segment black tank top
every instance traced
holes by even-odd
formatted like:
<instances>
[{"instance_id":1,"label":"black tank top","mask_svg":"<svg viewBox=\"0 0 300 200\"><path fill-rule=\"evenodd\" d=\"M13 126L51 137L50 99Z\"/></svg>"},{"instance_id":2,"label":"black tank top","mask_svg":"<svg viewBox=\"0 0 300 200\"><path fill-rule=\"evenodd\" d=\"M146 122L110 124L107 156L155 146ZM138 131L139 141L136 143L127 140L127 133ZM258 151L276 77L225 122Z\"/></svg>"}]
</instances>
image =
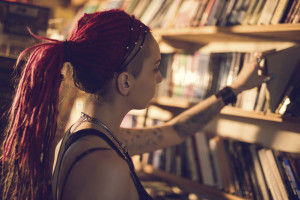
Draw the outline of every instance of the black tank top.
<instances>
[{"instance_id":1,"label":"black tank top","mask_svg":"<svg viewBox=\"0 0 300 200\"><path fill-rule=\"evenodd\" d=\"M58 198L57 194L58 186L59 175L62 161L65 153L70 146L76 141L81 138L85 136L92 135L97 136L101 138L107 142L128 164L130 169L131 176L137 189L139 196L139 200L153 200L151 196L146 192L137 175L135 171L133 163L130 156L127 157L130 159L125 159L124 155L121 152L117 147L111 140L111 139L101 132L95 129L85 129L75 132L71 134L69 129L66 133L61 143L54 172L52 178L52 190L53 200L61 200L65 185L68 177L74 165L78 162L85 156L92 152L102 150L111 150L107 148L93 148L89 149L78 155L71 165L67 172L63 181L62 187Z\"/></svg>"}]
</instances>

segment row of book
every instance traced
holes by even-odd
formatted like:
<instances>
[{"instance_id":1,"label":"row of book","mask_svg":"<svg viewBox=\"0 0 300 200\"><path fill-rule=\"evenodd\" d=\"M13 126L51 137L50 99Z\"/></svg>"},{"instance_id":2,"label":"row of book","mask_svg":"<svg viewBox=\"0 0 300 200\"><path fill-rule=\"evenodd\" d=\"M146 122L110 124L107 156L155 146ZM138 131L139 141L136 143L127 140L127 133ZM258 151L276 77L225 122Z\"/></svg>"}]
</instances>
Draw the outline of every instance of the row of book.
<instances>
[{"instance_id":1,"label":"row of book","mask_svg":"<svg viewBox=\"0 0 300 200\"><path fill-rule=\"evenodd\" d=\"M216 93L221 89L230 84L235 80L239 72L243 66L247 66L246 63L255 58L256 53L236 52L214 53L205 53L198 51L192 54L182 53L178 53L162 54L160 69L164 78L163 82L158 85L157 92L157 97L169 97L179 100L188 100L192 102L198 102ZM250 111L265 111L283 114L287 111L287 106L293 102L299 105L296 94L299 89L300 81L300 60L299 56L300 50L300 46L295 46L280 50L266 57L263 65L268 74L274 78L270 81L262 84L261 86L245 91L238 95L236 104L234 106ZM299 114L299 109L295 109ZM296 113L292 115L298 116Z\"/></svg>"},{"instance_id":2,"label":"row of book","mask_svg":"<svg viewBox=\"0 0 300 200\"><path fill-rule=\"evenodd\" d=\"M221 26L236 25L240 24L244 25L267 24L290 23L298 23L300 14L300 4L299 0L217 0L116 0L98 1L92 0L87 3L81 11L80 15L85 12L92 12L113 9L122 9L129 13L133 14L146 24L153 28L188 27L211 26Z\"/></svg>"},{"instance_id":3,"label":"row of book","mask_svg":"<svg viewBox=\"0 0 300 200\"><path fill-rule=\"evenodd\" d=\"M196 52L192 54L177 53L173 54L162 54L161 69L164 78L163 82L158 85L157 94L158 97L169 97L180 100L181 99L187 99L192 102L198 102L214 94L225 86L229 85L234 81L245 62L249 61L254 55L253 53L230 52L224 53L206 53ZM266 92L267 88L265 84L260 87L252 89L244 92L238 96L238 100L235 106L247 110L263 111L267 109Z\"/></svg>"},{"instance_id":4,"label":"row of book","mask_svg":"<svg viewBox=\"0 0 300 200\"><path fill-rule=\"evenodd\" d=\"M300 199L299 176L299 158L293 158L289 155L279 153L270 149L258 147L256 144L250 144L224 139L218 136L209 138L205 133L200 132L177 146L155 151L155 152L142 155L141 162L152 165L155 168L160 169L173 174L184 177L203 184L217 188L222 191L246 198L253 199Z\"/></svg>"},{"instance_id":5,"label":"row of book","mask_svg":"<svg viewBox=\"0 0 300 200\"><path fill-rule=\"evenodd\" d=\"M200 184L203 184L220 190L224 192L251 199L300 199L300 154L295 154L278 151L263 147L258 144L251 144L230 139L199 131L191 137L186 139L185 141L178 145L158 150L138 156L134 157L135 165L139 168L149 165L156 169L162 170L168 173L187 178ZM131 115L127 115L127 125L123 124L123 127L139 127L159 124L163 122L157 119L147 118L146 123L141 119L141 116Z\"/></svg>"}]
</instances>

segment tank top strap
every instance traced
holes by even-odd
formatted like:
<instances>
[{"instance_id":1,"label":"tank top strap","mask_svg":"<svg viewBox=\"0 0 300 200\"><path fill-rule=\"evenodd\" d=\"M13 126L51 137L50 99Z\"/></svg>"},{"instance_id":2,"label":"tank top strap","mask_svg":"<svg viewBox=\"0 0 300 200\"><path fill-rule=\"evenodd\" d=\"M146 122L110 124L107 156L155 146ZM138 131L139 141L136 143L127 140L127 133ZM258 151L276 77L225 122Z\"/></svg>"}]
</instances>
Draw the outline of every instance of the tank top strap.
<instances>
[{"instance_id":1,"label":"tank top strap","mask_svg":"<svg viewBox=\"0 0 300 200\"><path fill-rule=\"evenodd\" d=\"M73 144L81 138L86 136L93 135L101 138L109 144L129 165L131 176L137 189L139 194L140 200L153 200L151 196L146 192L137 175L135 171L133 163L128 153L124 155L108 136L101 132L95 129L85 129L75 132L71 134L69 129L66 133L62 141L56 163L55 168L52 179L53 186L52 190L54 200L58 200L57 199L58 179L62 161L65 153L68 149ZM64 186L73 166L78 162L85 156L92 152L100 150L111 150L107 148L92 148L85 151L78 156L76 158L72 163L70 168L69 168L65 177L63 181L62 191L63 191ZM61 196L63 192L60 193Z\"/></svg>"}]
</instances>

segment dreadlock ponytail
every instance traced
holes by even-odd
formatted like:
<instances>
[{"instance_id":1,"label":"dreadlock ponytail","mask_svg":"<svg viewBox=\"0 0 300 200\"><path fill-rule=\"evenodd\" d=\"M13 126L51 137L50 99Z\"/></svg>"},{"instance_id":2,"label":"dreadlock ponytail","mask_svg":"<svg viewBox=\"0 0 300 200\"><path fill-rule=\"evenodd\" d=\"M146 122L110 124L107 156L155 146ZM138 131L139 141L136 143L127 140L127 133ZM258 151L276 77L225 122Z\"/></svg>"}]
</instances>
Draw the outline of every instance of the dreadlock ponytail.
<instances>
[{"instance_id":1,"label":"dreadlock ponytail","mask_svg":"<svg viewBox=\"0 0 300 200\"><path fill-rule=\"evenodd\" d=\"M66 55L65 50L66 42L59 41L37 36L31 33L36 38L49 41L31 47L23 51L18 58L16 66L25 55L29 54L29 56L23 70L9 114L9 124L6 131L5 139L3 145L3 175L5 179L3 193L3 199L45 199L48 178L49 176L49 158L51 145L55 135L58 110L58 101L59 89L61 81L61 71Z\"/></svg>"}]
</instances>

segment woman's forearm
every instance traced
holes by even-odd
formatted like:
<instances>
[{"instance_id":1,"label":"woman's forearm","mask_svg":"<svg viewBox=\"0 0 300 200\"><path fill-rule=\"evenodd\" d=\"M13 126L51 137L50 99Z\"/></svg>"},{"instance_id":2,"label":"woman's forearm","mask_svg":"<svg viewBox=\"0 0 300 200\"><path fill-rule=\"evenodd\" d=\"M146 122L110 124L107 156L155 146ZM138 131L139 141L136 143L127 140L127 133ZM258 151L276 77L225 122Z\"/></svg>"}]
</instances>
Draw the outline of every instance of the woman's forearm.
<instances>
[{"instance_id":1,"label":"woman's forearm","mask_svg":"<svg viewBox=\"0 0 300 200\"><path fill-rule=\"evenodd\" d=\"M218 98L214 95L211 96L200 103L182 113L173 119L169 122L173 127L174 130L178 136L182 139L184 139L192 135L203 128L206 125L217 115L224 106L224 103L221 98Z\"/></svg>"}]
</instances>

